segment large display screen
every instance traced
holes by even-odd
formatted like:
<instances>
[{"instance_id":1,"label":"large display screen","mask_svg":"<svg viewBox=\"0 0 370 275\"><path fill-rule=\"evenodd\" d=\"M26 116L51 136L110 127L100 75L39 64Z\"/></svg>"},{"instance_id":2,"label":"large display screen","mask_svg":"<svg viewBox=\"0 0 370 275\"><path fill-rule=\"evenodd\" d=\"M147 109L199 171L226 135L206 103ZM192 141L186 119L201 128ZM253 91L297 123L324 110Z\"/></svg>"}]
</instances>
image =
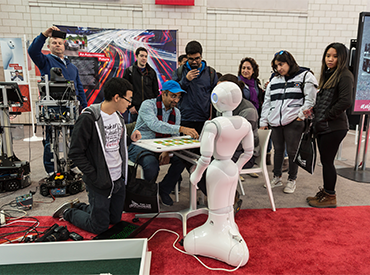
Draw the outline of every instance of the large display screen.
<instances>
[{"instance_id":1,"label":"large display screen","mask_svg":"<svg viewBox=\"0 0 370 275\"><path fill-rule=\"evenodd\" d=\"M370 113L370 12L362 12L360 14L358 31L357 42L356 58L355 71L355 83L354 96L353 113L357 114Z\"/></svg>"}]
</instances>

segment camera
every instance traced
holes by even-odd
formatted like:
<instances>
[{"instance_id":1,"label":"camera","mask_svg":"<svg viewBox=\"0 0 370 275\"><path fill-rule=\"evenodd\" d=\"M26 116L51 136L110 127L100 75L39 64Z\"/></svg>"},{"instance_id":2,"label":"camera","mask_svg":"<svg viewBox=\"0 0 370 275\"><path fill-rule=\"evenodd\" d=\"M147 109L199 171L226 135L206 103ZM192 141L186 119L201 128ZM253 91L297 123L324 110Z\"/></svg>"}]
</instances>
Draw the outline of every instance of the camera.
<instances>
[{"instance_id":1,"label":"camera","mask_svg":"<svg viewBox=\"0 0 370 275\"><path fill-rule=\"evenodd\" d=\"M45 242L62 241L67 240L69 237L69 231L68 231L66 226L60 226L57 224L55 224L52 226L44 232L44 235L36 240L35 242Z\"/></svg>"},{"instance_id":2,"label":"camera","mask_svg":"<svg viewBox=\"0 0 370 275\"><path fill-rule=\"evenodd\" d=\"M68 231L66 226L58 226L58 227L54 229L54 231L50 235L45 238L45 242L62 241L64 241L68 239L69 237L69 231Z\"/></svg>"},{"instance_id":3,"label":"camera","mask_svg":"<svg viewBox=\"0 0 370 275\"><path fill-rule=\"evenodd\" d=\"M66 37L66 32L56 30L52 30L52 37L65 39Z\"/></svg>"}]
</instances>

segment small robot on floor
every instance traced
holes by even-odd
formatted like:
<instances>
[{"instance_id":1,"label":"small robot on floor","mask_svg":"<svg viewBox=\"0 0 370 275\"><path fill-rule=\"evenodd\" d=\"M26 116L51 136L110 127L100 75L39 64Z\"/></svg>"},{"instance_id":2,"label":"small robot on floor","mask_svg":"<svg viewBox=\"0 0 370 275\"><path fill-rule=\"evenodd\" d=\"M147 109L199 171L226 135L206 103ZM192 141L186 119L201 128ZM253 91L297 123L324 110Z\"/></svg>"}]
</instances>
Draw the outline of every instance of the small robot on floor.
<instances>
[{"instance_id":1,"label":"small robot on floor","mask_svg":"<svg viewBox=\"0 0 370 275\"><path fill-rule=\"evenodd\" d=\"M223 115L205 123L200 139L201 144L200 147L201 156L194 171L189 178L192 184L197 185L201 178L204 171L208 168L206 172L206 182L209 213L206 223L199 227L191 231L185 236L184 243L184 248L188 253L215 258L232 266L244 266L247 262L249 258L249 253L248 248L240 233L234 218L233 204L240 171L244 165L253 156L254 142L253 133L251 125L245 118L238 116L232 116L232 112L240 103L242 99L242 94L240 89L235 83L229 82L222 82L216 86L211 95L211 101L215 109ZM241 142L244 152L235 164L231 159L237 147ZM211 161L212 155L214 159Z\"/></svg>"}]
</instances>

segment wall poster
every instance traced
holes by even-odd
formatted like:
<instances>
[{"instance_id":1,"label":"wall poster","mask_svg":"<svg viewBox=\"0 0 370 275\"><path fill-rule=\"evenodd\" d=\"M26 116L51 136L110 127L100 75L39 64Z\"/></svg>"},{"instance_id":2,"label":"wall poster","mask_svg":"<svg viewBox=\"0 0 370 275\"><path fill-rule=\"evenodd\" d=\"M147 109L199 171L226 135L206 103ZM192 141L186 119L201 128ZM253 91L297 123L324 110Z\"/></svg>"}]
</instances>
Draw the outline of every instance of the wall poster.
<instances>
[{"instance_id":1,"label":"wall poster","mask_svg":"<svg viewBox=\"0 0 370 275\"><path fill-rule=\"evenodd\" d=\"M135 50L139 47L143 47L147 49L148 53L148 64L156 71L160 89L165 81L172 78L172 73L176 68L177 61L176 46L176 30L139 30L117 29L107 29L57 25L59 29L67 33L65 44L65 55L69 56L72 63L76 65L79 70L80 77L85 91L88 104L97 103L103 101L103 95L100 91L105 82L112 77L122 77L124 69L132 65L135 61Z\"/></svg>"}]
</instances>

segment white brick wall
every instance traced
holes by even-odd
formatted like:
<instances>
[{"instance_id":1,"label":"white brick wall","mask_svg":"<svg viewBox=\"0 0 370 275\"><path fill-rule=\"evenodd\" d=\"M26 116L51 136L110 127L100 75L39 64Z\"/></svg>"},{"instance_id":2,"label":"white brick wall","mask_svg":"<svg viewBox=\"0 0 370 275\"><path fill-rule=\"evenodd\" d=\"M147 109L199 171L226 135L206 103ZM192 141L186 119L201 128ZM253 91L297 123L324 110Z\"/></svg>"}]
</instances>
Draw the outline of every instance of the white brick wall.
<instances>
[{"instance_id":1,"label":"white brick wall","mask_svg":"<svg viewBox=\"0 0 370 275\"><path fill-rule=\"evenodd\" d=\"M186 44L191 40L199 40L203 46L204 50L203 56L207 63L222 73L236 73L241 59L246 56L250 56L256 59L260 67L260 80L267 81L271 71L270 63L275 52L284 49L289 51L293 54L300 65L310 67L318 77L320 71L322 54L326 45L334 41L342 42L348 46L351 38L357 38L358 14L370 7L370 0L309 0L307 12L281 12L253 10L221 9L207 9L207 0L196 0L194 7L168 6L155 5L153 0L142 0L142 5L127 5L77 2L69 3L53 1L37 3L37 0L0 0L0 37L22 37L27 34L27 39L31 40L42 31L53 24L99 27L151 29L178 29L178 36L179 54L184 53ZM16 119L17 122L30 123L30 117L24 114ZM34 100L37 93L35 80L31 83ZM34 71L31 71L31 78L35 79ZM2 60L0 56L0 65Z\"/></svg>"}]
</instances>

